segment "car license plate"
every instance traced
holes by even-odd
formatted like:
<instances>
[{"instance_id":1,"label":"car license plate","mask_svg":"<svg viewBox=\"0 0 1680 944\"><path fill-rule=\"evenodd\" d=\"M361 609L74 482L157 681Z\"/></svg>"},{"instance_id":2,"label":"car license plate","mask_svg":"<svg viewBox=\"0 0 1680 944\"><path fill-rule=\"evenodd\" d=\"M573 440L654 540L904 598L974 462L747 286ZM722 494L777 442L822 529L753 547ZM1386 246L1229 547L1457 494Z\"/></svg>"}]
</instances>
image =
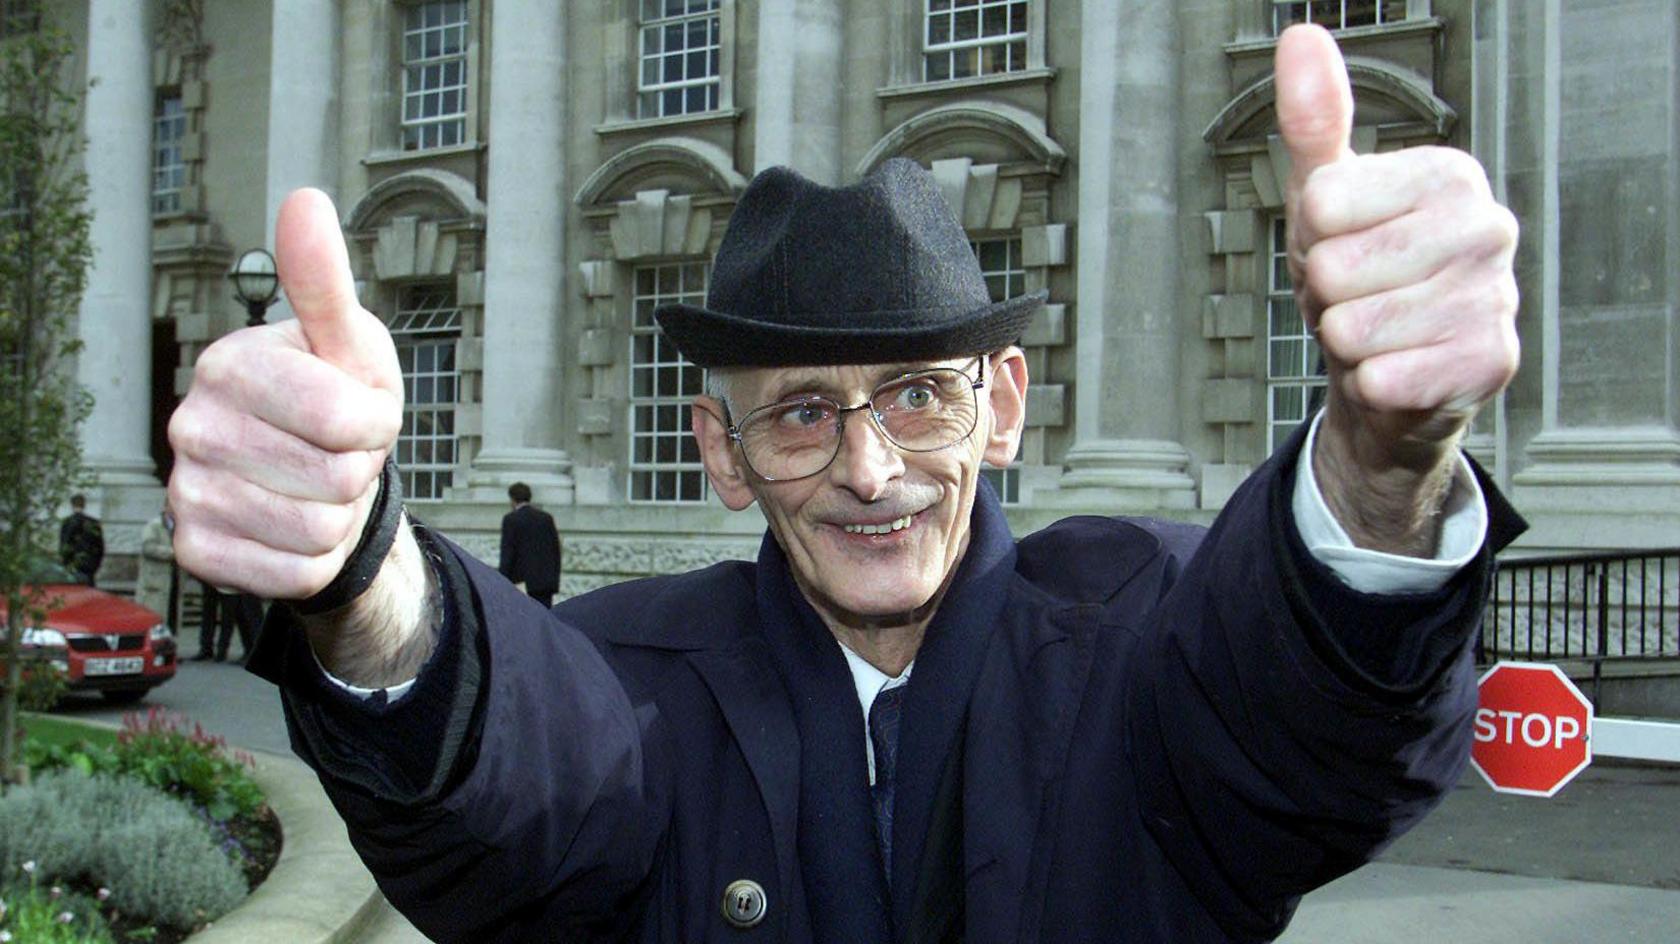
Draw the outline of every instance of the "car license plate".
<instances>
[{"instance_id":1,"label":"car license plate","mask_svg":"<svg viewBox=\"0 0 1680 944\"><path fill-rule=\"evenodd\" d=\"M89 659L84 662L84 676L106 676L132 674L141 673L144 661L142 657L123 657L124 658Z\"/></svg>"}]
</instances>

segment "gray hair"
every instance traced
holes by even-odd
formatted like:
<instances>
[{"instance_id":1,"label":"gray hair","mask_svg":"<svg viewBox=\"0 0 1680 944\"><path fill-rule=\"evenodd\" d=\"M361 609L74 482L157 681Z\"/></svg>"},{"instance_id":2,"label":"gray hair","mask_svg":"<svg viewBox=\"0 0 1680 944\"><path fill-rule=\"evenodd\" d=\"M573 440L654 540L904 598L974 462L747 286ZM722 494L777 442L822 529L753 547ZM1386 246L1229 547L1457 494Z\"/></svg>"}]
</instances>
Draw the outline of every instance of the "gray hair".
<instances>
[{"instance_id":1,"label":"gray hair","mask_svg":"<svg viewBox=\"0 0 1680 944\"><path fill-rule=\"evenodd\" d=\"M728 368L712 368L705 372L703 389L706 396L719 400L732 415L735 410L732 401L734 375L735 371Z\"/></svg>"}]
</instances>

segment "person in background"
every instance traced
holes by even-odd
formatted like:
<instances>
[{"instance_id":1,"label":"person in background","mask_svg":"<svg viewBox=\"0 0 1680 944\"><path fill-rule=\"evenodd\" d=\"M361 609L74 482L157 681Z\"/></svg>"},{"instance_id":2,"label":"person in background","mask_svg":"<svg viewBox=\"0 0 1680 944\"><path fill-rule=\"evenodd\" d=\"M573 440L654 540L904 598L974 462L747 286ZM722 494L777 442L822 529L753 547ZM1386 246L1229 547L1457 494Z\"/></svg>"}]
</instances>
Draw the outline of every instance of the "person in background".
<instances>
[{"instance_id":1,"label":"person in background","mask_svg":"<svg viewBox=\"0 0 1680 944\"><path fill-rule=\"evenodd\" d=\"M553 598L558 589L561 557L557 528L551 515L531 505L532 492L524 482L514 482L507 491L513 507L502 519L498 571L544 606L552 605Z\"/></svg>"},{"instance_id":2,"label":"person in background","mask_svg":"<svg viewBox=\"0 0 1680 944\"><path fill-rule=\"evenodd\" d=\"M173 629L177 620L174 608L176 578L173 547L174 522L166 500L159 515L146 523L142 532L141 549L135 598L137 602L160 614L164 623Z\"/></svg>"},{"instance_id":3,"label":"person in background","mask_svg":"<svg viewBox=\"0 0 1680 944\"><path fill-rule=\"evenodd\" d=\"M62 521L59 538L59 556L61 563L78 573L86 585L93 587L105 550L100 521L85 513L85 497L78 493L70 498L72 513Z\"/></svg>"},{"instance_id":4,"label":"person in background","mask_svg":"<svg viewBox=\"0 0 1680 944\"><path fill-rule=\"evenodd\" d=\"M241 646L239 661L242 665L253 649L254 641L263 618L264 609L262 599L255 594L239 591L228 591L220 594L221 611L220 630L213 660L218 662L227 661L232 635L237 630Z\"/></svg>"},{"instance_id":5,"label":"person in background","mask_svg":"<svg viewBox=\"0 0 1680 944\"><path fill-rule=\"evenodd\" d=\"M222 594L207 581L200 580L200 597L199 650L189 661L208 661L212 659L216 646L216 640L219 616L223 608Z\"/></svg>"}]
</instances>

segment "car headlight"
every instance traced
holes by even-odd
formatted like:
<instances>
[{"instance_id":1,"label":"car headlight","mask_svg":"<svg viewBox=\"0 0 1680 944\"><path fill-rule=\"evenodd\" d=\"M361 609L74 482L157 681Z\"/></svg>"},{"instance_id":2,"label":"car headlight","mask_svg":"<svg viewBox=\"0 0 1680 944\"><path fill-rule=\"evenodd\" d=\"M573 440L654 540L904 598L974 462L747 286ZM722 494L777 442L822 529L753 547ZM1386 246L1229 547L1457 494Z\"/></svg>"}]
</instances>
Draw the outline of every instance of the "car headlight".
<instances>
[{"instance_id":1,"label":"car headlight","mask_svg":"<svg viewBox=\"0 0 1680 944\"><path fill-rule=\"evenodd\" d=\"M62 632L49 628L42 628L24 627L21 639L22 644L50 648L68 648L68 641Z\"/></svg>"},{"instance_id":2,"label":"car headlight","mask_svg":"<svg viewBox=\"0 0 1680 944\"><path fill-rule=\"evenodd\" d=\"M153 642L168 640L173 638L172 632L169 626L165 623L159 623L149 630L149 637Z\"/></svg>"}]
</instances>

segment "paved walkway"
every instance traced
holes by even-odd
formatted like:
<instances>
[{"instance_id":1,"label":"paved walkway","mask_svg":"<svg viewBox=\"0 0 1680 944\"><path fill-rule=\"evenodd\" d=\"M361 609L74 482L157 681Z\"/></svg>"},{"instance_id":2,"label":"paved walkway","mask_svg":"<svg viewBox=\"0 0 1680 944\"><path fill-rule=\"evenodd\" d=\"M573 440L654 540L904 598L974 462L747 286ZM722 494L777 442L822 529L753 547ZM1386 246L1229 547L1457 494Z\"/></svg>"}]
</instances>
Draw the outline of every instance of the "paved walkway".
<instances>
[{"instance_id":1,"label":"paved walkway","mask_svg":"<svg viewBox=\"0 0 1680 944\"><path fill-rule=\"evenodd\" d=\"M1378 863L1368 866L1308 896L1280 944L1433 944L1437 942L1473 942L1477 944L1647 944L1671 944L1680 939L1680 891L1577 881L1525 877L1471 870Z\"/></svg>"},{"instance_id":2,"label":"paved walkway","mask_svg":"<svg viewBox=\"0 0 1680 944\"><path fill-rule=\"evenodd\" d=\"M1552 799L1496 794L1471 771L1426 822L1397 842L1380 860L1308 896L1281 944L1410 944L1465 941L1480 944L1674 944L1680 937L1680 769L1600 765L1589 768Z\"/></svg>"}]
</instances>

